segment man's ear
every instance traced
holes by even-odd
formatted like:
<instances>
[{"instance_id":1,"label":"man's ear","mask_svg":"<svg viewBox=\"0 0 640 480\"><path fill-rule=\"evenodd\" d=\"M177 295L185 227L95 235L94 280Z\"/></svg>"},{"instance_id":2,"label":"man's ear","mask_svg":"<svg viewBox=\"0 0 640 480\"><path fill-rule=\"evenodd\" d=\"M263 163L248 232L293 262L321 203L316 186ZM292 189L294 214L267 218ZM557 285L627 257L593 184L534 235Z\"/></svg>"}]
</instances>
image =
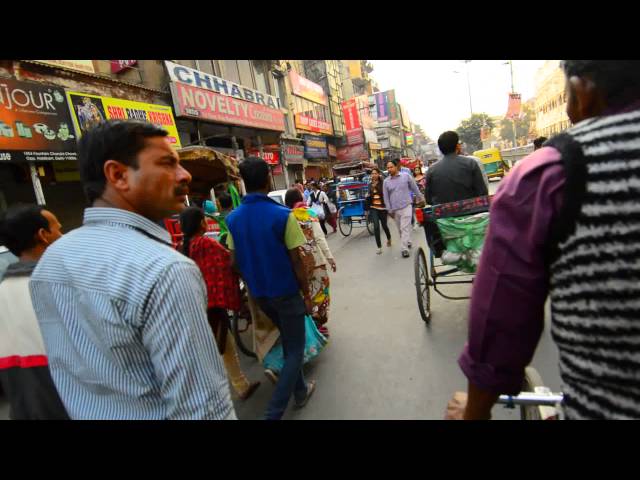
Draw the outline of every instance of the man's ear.
<instances>
[{"instance_id":1,"label":"man's ear","mask_svg":"<svg viewBox=\"0 0 640 480\"><path fill-rule=\"evenodd\" d=\"M606 109L606 104L605 100L593 81L585 77L571 76L569 80L575 96L577 113L579 114L581 119L589 118L600 115Z\"/></svg>"},{"instance_id":2,"label":"man's ear","mask_svg":"<svg viewBox=\"0 0 640 480\"><path fill-rule=\"evenodd\" d=\"M128 191L130 187L128 182L129 178L129 170L127 166L115 160L107 160L103 167L103 172L105 176L107 184L119 191Z\"/></svg>"}]
</instances>

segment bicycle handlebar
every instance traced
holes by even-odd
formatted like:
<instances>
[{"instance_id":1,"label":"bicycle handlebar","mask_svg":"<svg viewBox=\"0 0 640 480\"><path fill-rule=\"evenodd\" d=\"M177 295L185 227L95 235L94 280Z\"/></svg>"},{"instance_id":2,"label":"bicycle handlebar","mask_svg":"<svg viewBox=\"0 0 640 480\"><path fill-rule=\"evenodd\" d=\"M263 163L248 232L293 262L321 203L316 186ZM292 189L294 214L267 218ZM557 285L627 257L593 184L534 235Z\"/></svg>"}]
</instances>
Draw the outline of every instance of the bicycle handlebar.
<instances>
[{"instance_id":1,"label":"bicycle handlebar","mask_svg":"<svg viewBox=\"0 0 640 480\"><path fill-rule=\"evenodd\" d=\"M497 401L498 404L503 404L508 406L523 405L550 406L555 406L563 401L563 394L542 394L530 392L521 392L518 396L504 395L500 395Z\"/></svg>"}]
</instances>

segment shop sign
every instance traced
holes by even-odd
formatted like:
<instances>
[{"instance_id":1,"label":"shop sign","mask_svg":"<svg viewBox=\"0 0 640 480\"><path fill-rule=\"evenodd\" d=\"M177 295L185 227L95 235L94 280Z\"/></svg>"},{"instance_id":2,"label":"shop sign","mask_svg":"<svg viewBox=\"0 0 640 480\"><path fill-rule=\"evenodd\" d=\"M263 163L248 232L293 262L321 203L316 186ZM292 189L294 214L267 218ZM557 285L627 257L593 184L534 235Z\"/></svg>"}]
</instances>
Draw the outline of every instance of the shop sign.
<instances>
[{"instance_id":1,"label":"shop sign","mask_svg":"<svg viewBox=\"0 0 640 480\"><path fill-rule=\"evenodd\" d=\"M276 165L272 168L272 174L275 175L282 175L283 173L282 165L280 164Z\"/></svg>"},{"instance_id":2,"label":"shop sign","mask_svg":"<svg viewBox=\"0 0 640 480\"><path fill-rule=\"evenodd\" d=\"M337 151L335 146L331 144L328 144L328 152L330 157L336 157L337 155Z\"/></svg>"},{"instance_id":3,"label":"shop sign","mask_svg":"<svg viewBox=\"0 0 640 480\"><path fill-rule=\"evenodd\" d=\"M360 145L342 147L337 149L337 158L338 162L354 161L359 160L368 160L368 155L364 145Z\"/></svg>"},{"instance_id":4,"label":"shop sign","mask_svg":"<svg viewBox=\"0 0 640 480\"><path fill-rule=\"evenodd\" d=\"M373 130L367 129L362 130L364 131L365 141L371 143L377 143L378 139L376 132Z\"/></svg>"},{"instance_id":5,"label":"shop sign","mask_svg":"<svg viewBox=\"0 0 640 480\"><path fill-rule=\"evenodd\" d=\"M351 130L347 130L346 134L347 144L348 145L354 145L363 144L364 142L363 130L360 128L361 129Z\"/></svg>"},{"instance_id":6,"label":"shop sign","mask_svg":"<svg viewBox=\"0 0 640 480\"><path fill-rule=\"evenodd\" d=\"M303 135L305 145L304 148L304 154L305 158L311 159L318 158L328 158L328 152L326 140L322 137L310 135Z\"/></svg>"},{"instance_id":7,"label":"shop sign","mask_svg":"<svg viewBox=\"0 0 640 480\"><path fill-rule=\"evenodd\" d=\"M377 116L377 120L380 122L385 122L389 121L388 107L387 98L387 92L379 92L374 95L375 99L375 103Z\"/></svg>"},{"instance_id":8,"label":"shop sign","mask_svg":"<svg viewBox=\"0 0 640 480\"><path fill-rule=\"evenodd\" d=\"M356 130L360 129L361 125L358 113L358 110L355 98L342 102L342 106L344 119L345 123L345 127L347 131Z\"/></svg>"},{"instance_id":9,"label":"shop sign","mask_svg":"<svg viewBox=\"0 0 640 480\"><path fill-rule=\"evenodd\" d=\"M300 145L284 144L283 149L285 160L289 163L303 163L304 159L304 147Z\"/></svg>"},{"instance_id":10,"label":"shop sign","mask_svg":"<svg viewBox=\"0 0 640 480\"><path fill-rule=\"evenodd\" d=\"M316 119L312 117L297 113L294 117L295 121L295 125L297 129L320 133L324 133L329 135L333 135L333 129L331 123Z\"/></svg>"},{"instance_id":11,"label":"shop sign","mask_svg":"<svg viewBox=\"0 0 640 480\"><path fill-rule=\"evenodd\" d=\"M328 98L321 86L297 74L294 70L289 71L289 76L292 86L293 94L317 103L327 106L328 104Z\"/></svg>"},{"instance_id":12,"label":"shop sign","mask_svg":"<svg viewBox=\"0 0 640 480\"><path fill-rule=\"evenodd\" d=\"M38 62L44 63L53 66L66 68L72 70L79 71L85 73L95 73L94 65L92 60L35 60Z\"/></svg>"},{"instance_id":13,"label":"shop sign","mask_svg":"<svg viewBox=\"0 0 640 480\"><path fill-rule=\"evenodd\" d=\"M396 126L400 126L401 121L400 116L400 111L396 102L395 94L395 90L390 90L386 93L388 113L390 124L392 127Z\"/></svg>"},{"instance_id":14,"label":"shop sign","mask_svg":"<svg viewBox=\"0 0 640 480\"><path fill-rule=\"evenodd\" d=\"M138 61L136 60L111 60L111 73L119 73L136 65Z\"/></svg>"},{"instance_id":15,"label":"shop sign","mask_svg":"<svg viewBox=\"0 0 640 480\"><path fill-rule=\"evenodd\" d=\"M262 154L260 154L259 150L252 150L248 152L249 156L259 157L265 160L265 162L271 165L276 165L280 164L280 155L278 151L269 151L263 150Z\"/></svg>"},{"instance_id":16,"label":"shop sign","mask_svg":"<svg viewBox=\"0 0 640 480\"><path fill-rule=\"evenodd\" d=\"M145 103L95 95L79 92L67 91L67 97L72 113L74 125L79 136L106 120L139 120L148 122L163 128L168 132L167 140L176 148L180 148L181 144L174 117L170 106Z\"/></svg>"},{"instance_id":17,"label":"shop sign","mask_svg":"<svg viewBox=\"0 0 640 480\"><path fill-rule=\"evenodd\" d=\"M19 81L12 79L2 79L0 83L0 161L50 161L77 160L76 139L64 89L37 83Z\"/></svg>"},{"instance_id":18,"label":"shop sign","mask_svg":"<svg viewBox=\"0 0 640 480\"><path fill-rule=\"evenodd\" d=\"M381 146L379 143L369 143L369 149L372 150L381 150L382 147Z\"/></svg>"},{"instance_id":19,"label":"shop sign","mask_svg":"<svg viewBox=\"0 0 640 480\"><path fill-rule=\"evenodd\" d=\"M168 61L164 61L172 82L183 84L213 92L219 95L226 96L275 109L281 109L280 102L278 98L238 84L222 78Z\"/></svg>"},{"instance_id":20,"label":"shop sign","mask_svg":"<svg viewBox=\"0 0 640 480\"><path fill-rule=\"evenodd\" d=\"M260 129L279 131L285 131L284 114L278 109L270 108L260 104L252 103L227 96L217 94L212 91L194 87L184 84L170 84L176 115L179 117L192 118L200 120L217 122L227 124L245 126Z\"/></svg>"},{"instance_id":21,"label":"shop sign","mask_svg":"<svg viewBox=\"0 0 640 480\"><path fill-rule=\"evenodd\" d=\"M407 146L412 146L414 143L414 137L412 133L405 133L405 141Z\"/></svg>"}]
</instances>

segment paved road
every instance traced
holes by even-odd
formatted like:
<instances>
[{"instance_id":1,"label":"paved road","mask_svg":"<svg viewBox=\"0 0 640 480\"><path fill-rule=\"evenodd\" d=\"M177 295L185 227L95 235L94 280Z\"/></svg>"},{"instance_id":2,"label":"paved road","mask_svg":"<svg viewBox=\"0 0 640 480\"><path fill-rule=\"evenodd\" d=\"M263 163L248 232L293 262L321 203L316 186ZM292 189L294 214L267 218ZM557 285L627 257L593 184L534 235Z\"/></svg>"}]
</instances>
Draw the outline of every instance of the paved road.
<instances>
[{"instance_id":1,"label":"paved road","mask_svg":"<svg viewBox=\"0 0 640 480\"><path fill-rule=\"evenodd\" d=\"M466 340L468 301L451 301L432 294L433 322L428 329L420 318L414 287L413 258L401 259L397 231L392 221L391 228L394 245L380 256L375 255L375 242L365 229L354 229L352 236L345 238L338 234L329 235L329 243L338 263L338 272L332 275L332 308L329 326L331 331L330 343L318 358L307 367L307 377L318 380L318 388L313 398L303 410L286 412L285 419L442 419L447 401L455 390L466 390L466 380L457 365L457 358ZM273 390L256 360L241 356L245 371L251 379L259 379L264 382L253 397L245 402L234 401L240 419L258 419L264 411ZM549 337L549 331L547 327L533 362L547 384L555 391L560 391L560 382L557 370L557 352ZM494 408L494 419L517 419L517 413L499 406ZM414 251L419 247L427 248L422 229L412 232ZM455 286L450 292L461 294L469 291L469 286ZM7 417L6 405L0 401L0 418ZM497 183L492 183L491 190L495 190Z\"/></svg>"}]
</instances>

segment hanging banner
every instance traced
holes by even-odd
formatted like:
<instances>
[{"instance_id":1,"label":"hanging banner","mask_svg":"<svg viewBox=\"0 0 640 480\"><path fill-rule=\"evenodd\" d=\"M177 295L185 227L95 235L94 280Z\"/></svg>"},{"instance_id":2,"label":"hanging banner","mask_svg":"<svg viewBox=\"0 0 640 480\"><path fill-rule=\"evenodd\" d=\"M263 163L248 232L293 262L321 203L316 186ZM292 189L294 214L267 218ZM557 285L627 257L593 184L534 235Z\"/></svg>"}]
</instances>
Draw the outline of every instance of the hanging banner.
<instances>
[{"instance_id":1,"label":"hanging banner","mask_svg":"<svg viewBox=\"0 0 640 480\"><path fill-rule=\"evenodd\" d=\"M111 73L119 73L132 67L137 65L138 60L111 60Z\"/></svg>"},{"instance_id":2,"label":"hanging banner","mask_svg":"<svg viewBox=\"0 0 640 480\"><path fill-rule=\"evenodd\" d=\"M218 94L211 91L182 84L171 83L170 86L177 116L234 125L244 126L268 130L285 131L284 115L280 110Z\"/></svg>"},{"instance_id":3,"label":"hanging banner","mask_svg":"<svg viewBox=\"0 0 640 480\"><path fill-rule=\"evenodd\" d=\"M505 117L511 119L515 118L519 118L521 113L521 94L515 93L510 93L509 96L508 108L507 113Z\"/></svg>"},{"instance_id":4,"label":"hanging banner","mask_svg":"<svg viewBox=\"0 0 640 480\"><path fill-rule=\"evenodd\" d=\"M59 67L67 68L68 69L86 73L95 73L95 69L94 67L93 60L35 60L38 62L44 63L52 66Z\"/></svg>"},{"instance_id":5,"label":"hanging banner","mask_svg":"<svg viewBox=\"0 0 640 480\"><path fill-rule=\"evenodd\" d=\"M167 140L176 148L182 148L172 111L170 106L151 104L95 95L78 92L68 91L67 96L73 115L73 119L76 131L80 136L96 125L110 119L125 120L129 119L145 121L160 126L168 132Z\"/></svg>"},{"instance_id":6,"label":"hanging banner","mask_svg":"<svg viewBox=\"0 0 640 480\"><path fill-rule=\"evenodd\" d=\"M295 124L296 128L303 130L331 135L333 134L333 129L331 123L320 120L301 114L296 113L294 116Z\"/></svg>"},{"instance_id":7,"label":"hanging banner","mask_svg":"<svg viewBox=\"0 0 640 480\"><path fill-rule=\"evenodd\" d=\"M328 104L328 98L321 86L299 75L292 69L289 73L289 77L291 82L293 94L317 103L327 106Z\"/></svg>"},{"instance_id":8,"label":"hanging banner","mask_svg":"<svg viewBox=\"0 0 640 480\"><path fill-rule=\"evenodd\" d=\"M351 146L352 145L356 145L365 143L365 137L364 139L363 129L359 128L354 130L347 130L346 135L347 145Z\"/></svg>"},{"instance_id":9,"label":"hanging banner","mask_svg":"<svg viewBox=\"0 0 640 480\"><path fill-rule=\"evenodd\" d=\"M346 131L356 130L361 128L359 117L358 110L355 98L342 102L342 107L345 124Z\"/></svg>"},{"instance_id":10,"label":"hanging banner","mask_svg":"<svg viewBox=\"0 0 640 480\"><path fill-rule=\"evenodd\" d=\"M407 146L412 146L414 143L414 137L412 133L405 133L405 142Z\"/></svg>"},{"instance_id":11,"label":"hanging banner","mask_svg":"<svg viewBox=\"0 0 640 480\"><path fill-rule=\"evenodd\" d=\"M0 83L0 161L54 161L77 160L76 139L64 89L38 83L17 81L12 79L2 79Z\"/></svg>"},{"instance_id":12,"label":"hanging banner","mask_svg":"<svg viewBox=\"0 0 640 480\"><path fill-rule=\"evenodd\" d=\"M380 92L375 94L375 101L377 116L377 120L380 122L385 122L389 121L388 108L386 92Z\"/></svg>"},{"instance_id":13,"label":"hanging banner","mask_svg":"<svg viewBox=\"0 0 640 480\"><path fill-rule=\"evenodd\" d=\"M360 145L342 147L337 149L337 161L342 162L360 160L368 160L368 154L367 150L364 145Z\"/></svg>"},{"instance_id":14,"label":"hanging banner","mask_svg":"<svg viewBox=\"0 0 640 480\"><path fill-rule=\"evenodd\" d=\"M304 148L304 154L305 158L311 159L320 158L328 158L328 152L326 140L323 137L311 135L304 135L303 137L305 145Z\"/></svg>"},{"instance_id":15,"label":"hanging banner","mask_svg":"<svg viewBox=\"0 0 640 480\"><path fill-rule=\"evenodd\" d=\"M400 115L400 110L396 101L395 94L395 90L390 90L386 93L385 91L387 104L389 118L391 126L400 126L401 122Z\"/></svg>"}]
</instances>

